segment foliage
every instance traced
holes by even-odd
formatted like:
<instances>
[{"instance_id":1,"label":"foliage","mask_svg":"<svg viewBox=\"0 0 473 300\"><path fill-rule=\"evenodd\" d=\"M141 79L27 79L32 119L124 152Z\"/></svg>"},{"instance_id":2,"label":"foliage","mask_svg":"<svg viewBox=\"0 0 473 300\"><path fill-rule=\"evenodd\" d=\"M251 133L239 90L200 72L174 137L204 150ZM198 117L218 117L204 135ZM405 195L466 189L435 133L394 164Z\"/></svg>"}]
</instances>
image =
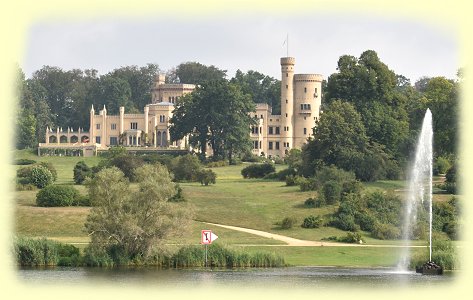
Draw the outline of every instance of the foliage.
<instances>
[{"instance_id":1,"label":"foliage","mask_svg":"<svg viewBox=\"0 0 473 300\"><path fill-rule=\"evenodd\" d=\"M263 178L264 176L273 172L275 172L275 166L269 163L264 163L262 164L251 164L241 170L241 175L242 173L243 178Z\"/></svg>"},{"instance_id":2,"label":"foliage","mask_svg":"<svg viewBox=\"0 0 473 300\"><path fill-rule=\"evenodd\" d=\"M374 225L371 233L372 233L373 237L383 240L390 239L397 239L401 237L401 233L399 229L396 227L390 224L379 223L375 223L375 225Z\"/></svg>"},{"instance_id":3,"label":"foliage","mask_svg":"<svg viewBox=\"0 0 473 300\"><path fill-rule=\"evenodd\" d=\"M356 232L349 232L343 237L337 238L337 241L345 243L362 243L363 241L360 233Z\"/></svg>"},{"instance_id":4,"label":"foliage","mask_svg":"<svg viewBox=\"0 0 473 300\"><path fill-rule=\"evenodd\" d=\"M185 136L189 135L189 141L192 146L198 149L203 160L207 151L207 145L210 144L213 151L214 160L227 159L231 165L235 155L248 151L250 144L249 134L250 126L256 121L248 114L255 109L254 105L249 95L243 93L239 87L224 80L218 80L204 82L191 93L181 97L175 106L173 116L170 121L170 127L171 139L174 141L181 139Z\"/></svg>"},{"instance_id":5,"label":"foliage","mask_svg":"<svg viewBox=\"0 0 473 300\"><path fill-rule=\"evenodd\" d=\"M136 177L138 184L138 191L130 191L129 182L121 171L115 167L105 169L99 172L88 184L90 201L93 207L87 219L85 226L91 238L90 251L107 254L115 264L134 259L147 259L156 248L172 235L177 236L184 233L189 221L191 220L190 211L179 207L167 201L176 193L174 184L166 168L160 165L145 165L136 171Z\"/></svg>"},{"instance_id":6,"label":"foliage","mask_svg":"<svg viewBox=\"0 0 473 300\"><path fill-rule=\"evenodd\" d=\"M71 245L67 245L52 241L44 238L38 239L23 237L17 237L14 241L14 253L18 265L23 266L78 266L82 263L78 247Z\"/></svg>"},{"instance_id":7,"label":"foliage","mask_svg":"<svg viewBox=\"0 0 473 300\"><path fill-rule=\"evenodd\" d=\"M226 70L221 70L213 65L207 66L197 62L186 62L179 64L176 68L169 71L167 75L167 82L172 83L180 83L201 85L209 81L214 81L224 79L226 76Z\"/></svg>"},{"instance_id":8,"label":"foliage","mask_svg":"<svg viewBox=\"0 0 473 300\"><path fill-rule=\"evenodd\" d=\"M29 159L16 159L14 162L15 165L28 165L35 164L36 162L35 160Z\"/></svg>"},{"instance_id":9,"label":"foliage","mask_svg":"<svg viewBox=\"0 0 473 300\"><path fill-rule=\"evenodd\" d=\"M198 180L201 184L202 185L208 186L210 184L215 184L216 182L216 177L217 177L216 173L209 169L202 169L197 172L196 176L197 182Z\"/></svg>"},{"instance_id":10,"label":"foliage","mask_svg":"<svg viewBox=\"0 0 473 300\"><path fill-rule=\"evenodd\" d=\"M316 198L309 198L305 200L304 205L305 207L312 208L319 208L325 205L326 205L325 199L322 197L318 197Z\"/></svg>"},{"instance_id":11,"label":"foliage","mask_svg":"<svg viewBox=\"0 0 473 300\"><path fill-rule=\"evenodd\" d=\"M175 181L198 181L197 177L202 167L201 163L197 157L190 154L174 158L171 163L171 172L173 173Z\"/></svg>"},{"instance_id":12,"label":"foliage","mask_svg":"<svg viewBox=\"0 0 473 300\"><path fill-rule=\"evenodd\" d=\"M40 162L39 165L44 167L50 171L53 177L53 181L56 181L57 179L57 172L53 164L49 162Z\"/></svg>"},{"instance_id":13,"label":"foliage","mask_svg":"<svg viewBox=\"0 0 473 300\"><path fill-rule=\"evenodd\" d=\"M33 184L37 187L39 188L43 188L52 183L53 181L53 176L50 171L46 168L42 166L35 166L31 169L31 173L29 175L29 182Z\"/></svg>"},{"instance_id":14,"label":"foliage","mask_svg":"<svg viewBox=\"0 0 473 300\"><path fill-rule=\"evenodd\" d=\"M51 207L70 206L74 205L78 202L80 197L79 193L73 186L59 185L48 185L37 193L36 198L36 202L38 206L45 207Z\"/></svg>"},{"instance_id":15,"label":"foliage","mask_svg":"<svg viewBox=\"0 0 473 300\"><path fill-rule=\"evenodd\" d=\"M438 237L433 239L432 248L432 261L441 266L446 270L454 270L460 268L460 263L458 255L452 242ZM429 260L429 251L428 251L412 256L409 266L410 268L414 268L422 265Z\"/></svg>"},{"instance_id":16,"label":"foliage","mask_svg":"<svg viewBox=\"0 0 473 300\"><path fill-rule=\"evenodd\" d=\"M332 181L329 181L325 182L322 188L322 194L324 199L326 203L330 205L334 204L340 200L341 195L341 191L342 189L339 183L336 181L330 180Z\"/></svg>"},{"instance_id":17,"label":"foliage","mask_svg":"<svg viewBox=\"0 0 473 300\"><path fill-rule=\"evenodd\" d=\"M171 197L170 197L168 201L171 202L182 202L186 201L185 197L183 193L183 191L180 185L178 184L176 184L176 194Z\"/></svg>"},{"instance_id":18,"label":"foliage","mask_svg":"<svg viewBox=\"0 0 473 300\"><path fill-rule=\"evenodd\" d=\"M93 173L91 167L90 169L84 161L80 161L74 166L73 173L73 178L75 183L78 184L82 184L85 180L88 177L92 177Z\"/></svg>"},{"instance_id":19,"label":"foliage","mask_svg":"<svg viewBox=\"0 0 473 300\"><path fill-rule=\"evenodd\" d=\"M206 163L206 167L210 168L219 167L228 166L228 162L224 160L219 160L221 161L211 161Z\"/></svg>"},{"instance_id":20,"label":"foliage","mask_svg":"<svg viewBox=\"0 0 473 300\"><path fill-rule=\"evenodd\" d=\"M436 158L433 167L433 171L434 175L445 174L451 167L451 165L448 159L440 156Z\"/></svg>"},{"instance_id":21,"label":"foliage","mask_svg":"<svg viewBox=\"0 0 473 300\"><path fill-rule=\"evenodd\" d=\"M294 176L295 174L294 170L290 169L291 168L286 168L281 170L276 173L276 178L280 181L286 181L287 176Z\"/></svg>"},{"instance_id":22,"label":"foliage","mask_svg":"<svg viewBox=\"0 0 473 300\"><path fill-rule=\"evenodd\" d=\"M251 95L252 99L255 103L265 103L269 104L272 108L272 114L280 114L280 81L274 78L265 75L256 71L250 70L244 74L241 70L237 70L234 78L231 79L230 82L238 85L245 94Z\"/></svg>"},{"instance_id":23,"label":"foliage","mask_svg":"<svg viewBox=\"0 0 473 300\"><path fill-rule=\"evenodd\" d=\"M280 223L281 230L282 229L289 229L293 227L297 222L297 219L293 217L285 217Z\"/></svg>"},{"instance_id":24,"label":"foliage","mask_svg":"<svg viewBox=\"0 0 473 300\"><path fill-rule=\"evenodd\" d=\"M137 182L137 178L136 174L137 170L143 166L144 164L143 160L139 157L128 154L126 155L119 155L117 156L112 158L109 162L109 166L114 166L120 169L128 179L132 182Z\"/></svg>"},{"instance_id":25,"label":"foliage","mask_svg":"<svg viewBox=\"0 0 473 300\"><path fill-rule=\"evenodd\" d=\"M297 185L297 181L299 178L298 176L292 175L287 175L285 180L286 184L286 186L293 186Z\"/></svg>"},{"instance_id":26,"label":"foliage","mask_svg":"<svg viewBox=\"0 0 473 300\"><path fill-rule=\"evenodd\" d=\"M303 222L301 225L301 227L306 228L318 228L323 225L323 219L319 216L315 216L311 215L305 218L304 218Z\"/></svg>"},{"instance_id":27,"label":"foliage","mask_svg":"<svg viewBox=\"0 0 473 300\"><path fill-rule=\"evenodd\" d=\"M445 177L446 179L444 183L438 186L440 188L446 191L451 194L455 194L457 193L456 174L456 164L454 164L454 165L450 167L446 173Z\"/></svg>"}]
</instances>

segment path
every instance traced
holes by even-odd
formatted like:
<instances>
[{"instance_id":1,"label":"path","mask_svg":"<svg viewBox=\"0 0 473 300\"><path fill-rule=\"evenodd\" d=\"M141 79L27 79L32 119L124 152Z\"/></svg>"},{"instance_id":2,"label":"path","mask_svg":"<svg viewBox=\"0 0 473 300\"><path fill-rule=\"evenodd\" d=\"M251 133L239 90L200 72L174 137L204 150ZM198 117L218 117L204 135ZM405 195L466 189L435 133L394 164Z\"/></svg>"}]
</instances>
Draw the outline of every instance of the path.
<instances>
[{"instance_id":1,"label":"path","mask_svg":"<svg viewBox=\"0 0 473 300\"><path fill-rule=\"evenodd\" d=\"M206 224L225 228L248 233L276 240L281 241L286 243L286 245L271 245L274 246L332 246L355 247L387 247L391 248L396 247L406 247L402 245L372 245L364 244L344 243L326 242L314 241L302 240L289 237L277 234L247 228L225 225L213 223L205 222L201 222ZM427 247L425 246L414 246L412 245L408 247ZM264 245L257 245L260 246L266 246Z\"/></svg>"}]
</instances>

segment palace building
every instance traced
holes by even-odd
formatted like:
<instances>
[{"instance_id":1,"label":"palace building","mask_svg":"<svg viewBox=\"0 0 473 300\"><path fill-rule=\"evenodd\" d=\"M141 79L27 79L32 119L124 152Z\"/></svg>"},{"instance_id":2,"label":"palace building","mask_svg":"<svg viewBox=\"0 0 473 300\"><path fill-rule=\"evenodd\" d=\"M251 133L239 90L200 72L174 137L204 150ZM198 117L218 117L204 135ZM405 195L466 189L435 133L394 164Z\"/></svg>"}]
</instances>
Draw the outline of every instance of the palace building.
<instances>
[{"instance_id":1,"label":"palace building","mask_svg":"<svg viewBox=\"0 0 473 300\"><path fill-rule=\"evenodd\" d=\"M173 150L190 150L187 138L170 144L169 127L169 121L172 116L174 105L180 97L191 92L195 89L195 85L189 84L166 84L164 75L158 75L151 90L151 103L145 106L143 114L126 114L124 107L119 107L119 115L108 115L105 105L96 115L93 105L90 111L90 122L89 131L68 129L57 128L53 130L47 127L45 143L40 143L38 149L38 155L47 154L51 155L58 154L91 156L102 150L107 150L110 146L120 145L137 150L154 150L158 151ZM284 157L291 148L300 148L312 134L312 129L316 124L321 112L321 92L322 74L294 74L295 58L283 56L280 60L281 68L281 115L273 115L271 106L260 103L256 104L256 112L251 114L258 119L258 124L251 128L250 135L253 145L253 153L259 155Z\"/></svg>"}]
</instances>

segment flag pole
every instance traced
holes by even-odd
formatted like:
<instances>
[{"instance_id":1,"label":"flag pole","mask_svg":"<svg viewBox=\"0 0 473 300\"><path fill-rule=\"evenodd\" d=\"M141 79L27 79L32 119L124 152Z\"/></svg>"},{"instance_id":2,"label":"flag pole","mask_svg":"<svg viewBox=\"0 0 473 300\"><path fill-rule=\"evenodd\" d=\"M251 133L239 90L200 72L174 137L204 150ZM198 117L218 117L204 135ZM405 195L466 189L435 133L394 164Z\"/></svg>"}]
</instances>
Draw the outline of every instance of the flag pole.
<instances>
[{"instance_id":1,"label":"flag pole","mask_svg":"<svg viewBox=\"0 0 473 300\"><path fill-rule=\"evenodd\" d=\"M288 55L289 52L288 50L289 48L289 43L288 32L287 34L287 57L289 57L289 53Z\"/></svg>"}]
</instances>

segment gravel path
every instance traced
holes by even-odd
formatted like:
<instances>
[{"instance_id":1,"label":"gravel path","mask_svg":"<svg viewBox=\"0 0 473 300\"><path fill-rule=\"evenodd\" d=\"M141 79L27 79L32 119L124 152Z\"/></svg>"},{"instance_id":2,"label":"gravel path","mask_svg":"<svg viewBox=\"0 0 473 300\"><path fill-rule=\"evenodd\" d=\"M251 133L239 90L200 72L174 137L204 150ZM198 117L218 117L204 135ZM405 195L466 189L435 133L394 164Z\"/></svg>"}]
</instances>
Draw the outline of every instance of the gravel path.
<instances>
[{"instance_id":1,"label":"gravel path","mask_svg":"<svg viewBox=\"0 0 473 300\"><path fill-rule=\"evenodd\" d=\"M344 243L326 242L314 241L302 240L289 237L277 234L246 228L226 225L204 222L202 223L234 230L248 233L276 240L281 241L286 243L286 245L271 245L274 246L322 246L333 246L356 247L387 247L391 248L396 247L406 247L402 245L376 245L358 244ZM427 247L425 246L412 246L412 245L408 247ZM263 245L257 245L260 246L265 246Z\"/></svg>"}]
</instances>

